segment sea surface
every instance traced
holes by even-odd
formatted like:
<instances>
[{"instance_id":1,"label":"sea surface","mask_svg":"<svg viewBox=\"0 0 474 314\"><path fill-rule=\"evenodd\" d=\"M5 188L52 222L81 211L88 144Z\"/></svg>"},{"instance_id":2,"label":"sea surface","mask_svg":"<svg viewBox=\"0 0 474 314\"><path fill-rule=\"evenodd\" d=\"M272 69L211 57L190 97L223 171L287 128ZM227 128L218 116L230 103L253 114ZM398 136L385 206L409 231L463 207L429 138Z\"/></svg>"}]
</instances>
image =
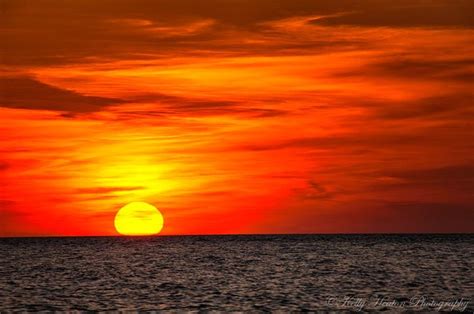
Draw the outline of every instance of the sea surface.
<instances>
[{"instance_id":1,"label":"sea surface","mask_svg":"<svg viewBox=\"0 0 474 314\"><path fill-rule=\"evenodd\" d=\"M474 235L259 235L239 236L182 236L136 237L18 238L0 239L0 311L107 310L234 311L306 311L335 309L356 310L457 310L474 311Z\"/></svg>"}]
</instances>

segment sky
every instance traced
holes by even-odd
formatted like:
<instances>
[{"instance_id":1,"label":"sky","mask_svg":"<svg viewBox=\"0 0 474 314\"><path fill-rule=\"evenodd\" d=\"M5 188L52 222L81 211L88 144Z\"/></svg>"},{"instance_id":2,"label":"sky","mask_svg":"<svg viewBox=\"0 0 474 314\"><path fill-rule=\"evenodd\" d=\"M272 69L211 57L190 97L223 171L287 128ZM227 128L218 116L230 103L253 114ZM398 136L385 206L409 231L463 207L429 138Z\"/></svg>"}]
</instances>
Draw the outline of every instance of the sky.
<instances>
[{"instance_id":1,"label":"sky","mask_svg":"<svg viewBox=\"0 0 474 314\"><path fill-rule=\"evenodd\" d=\"M379 233L474 232L473 92L474 64L474 2L469 0L352 1L346 0L82 0L56 1L34 0L0 0L1 55L0 96L0 236L31 236L116 235L113 219L119 208L133 201L144 201L158 207L165 219L163 235L267 233Z\"/></svg>"}]
</instances>

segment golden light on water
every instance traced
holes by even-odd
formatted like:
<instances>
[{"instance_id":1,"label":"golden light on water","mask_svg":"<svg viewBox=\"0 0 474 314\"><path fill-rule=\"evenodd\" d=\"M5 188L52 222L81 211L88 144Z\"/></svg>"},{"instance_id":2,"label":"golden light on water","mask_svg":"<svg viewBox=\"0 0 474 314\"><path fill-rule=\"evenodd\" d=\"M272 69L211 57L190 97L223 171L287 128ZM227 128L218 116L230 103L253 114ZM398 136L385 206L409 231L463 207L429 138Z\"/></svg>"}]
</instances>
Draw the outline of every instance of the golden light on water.
<instances>
[{"instance_id":1,"label":"golden light on water","mask_svg":"<svg viewBox=\"0 0 474 314\"><path fill-rule=\"evenodd\" d=\"M164 221L163 216L157 208L150 204L143 202L132 202L121 208L116 214L114 223L117 231L120 235L135 236L156 235L162 230Z\"/></svg>"}]
</instances>

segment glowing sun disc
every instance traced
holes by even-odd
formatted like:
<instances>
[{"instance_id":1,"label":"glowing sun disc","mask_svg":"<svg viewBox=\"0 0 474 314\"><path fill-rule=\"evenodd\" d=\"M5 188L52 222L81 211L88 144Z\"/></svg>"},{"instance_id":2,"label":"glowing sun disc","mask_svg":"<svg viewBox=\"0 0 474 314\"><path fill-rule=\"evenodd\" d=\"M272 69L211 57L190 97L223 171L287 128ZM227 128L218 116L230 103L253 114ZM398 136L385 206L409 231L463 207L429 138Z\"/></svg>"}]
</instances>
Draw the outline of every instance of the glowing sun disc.
<instances>
[{"instance_id":1,"label":"glowing sun disc","mask_svg":"<svg viewBox=\"0 0 474 314\"><path fill-rule=\"evenodd\" d=\"M162 230L164 221L162 215L158 209L152 205L144 202L132 202L121 208L117 213L115 217L114 224L116 229L119 234L124 235L136 236L139 235L153 235L157 234Z\"/></svg>"}]
</instances>

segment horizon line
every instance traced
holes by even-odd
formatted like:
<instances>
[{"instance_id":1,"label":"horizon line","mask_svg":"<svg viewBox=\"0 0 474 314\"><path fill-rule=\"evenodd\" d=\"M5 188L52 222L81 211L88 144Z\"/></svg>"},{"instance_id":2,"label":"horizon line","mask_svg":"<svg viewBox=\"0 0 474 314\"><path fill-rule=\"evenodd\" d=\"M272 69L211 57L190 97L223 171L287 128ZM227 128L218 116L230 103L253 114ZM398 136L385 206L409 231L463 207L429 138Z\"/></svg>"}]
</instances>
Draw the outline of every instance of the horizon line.
<instances>
[{"instance_id":1,"label":"horizon line","mask_svg":"<svg viewBox=\"0 0 474 314\"><path fill-rule=\"evenodd\" d=\"M162 235L158 234L154 235L37 235L33 236L29 235L21 236L0 236L0 239L8 239L47 238L121 238L142 238L175 237L196 237L200 236L205 237L212 237L245 236L307 236L311 235L320 236L342 236L346 235L350 236L365 235L389 235L395 236L399 235L403 236L404 235L408 236L413 235L474 235L474 232L378 232L362 233L354 232L352 233L239 233L217 234L170 234Z\"/></svg>"}]
</instances>

